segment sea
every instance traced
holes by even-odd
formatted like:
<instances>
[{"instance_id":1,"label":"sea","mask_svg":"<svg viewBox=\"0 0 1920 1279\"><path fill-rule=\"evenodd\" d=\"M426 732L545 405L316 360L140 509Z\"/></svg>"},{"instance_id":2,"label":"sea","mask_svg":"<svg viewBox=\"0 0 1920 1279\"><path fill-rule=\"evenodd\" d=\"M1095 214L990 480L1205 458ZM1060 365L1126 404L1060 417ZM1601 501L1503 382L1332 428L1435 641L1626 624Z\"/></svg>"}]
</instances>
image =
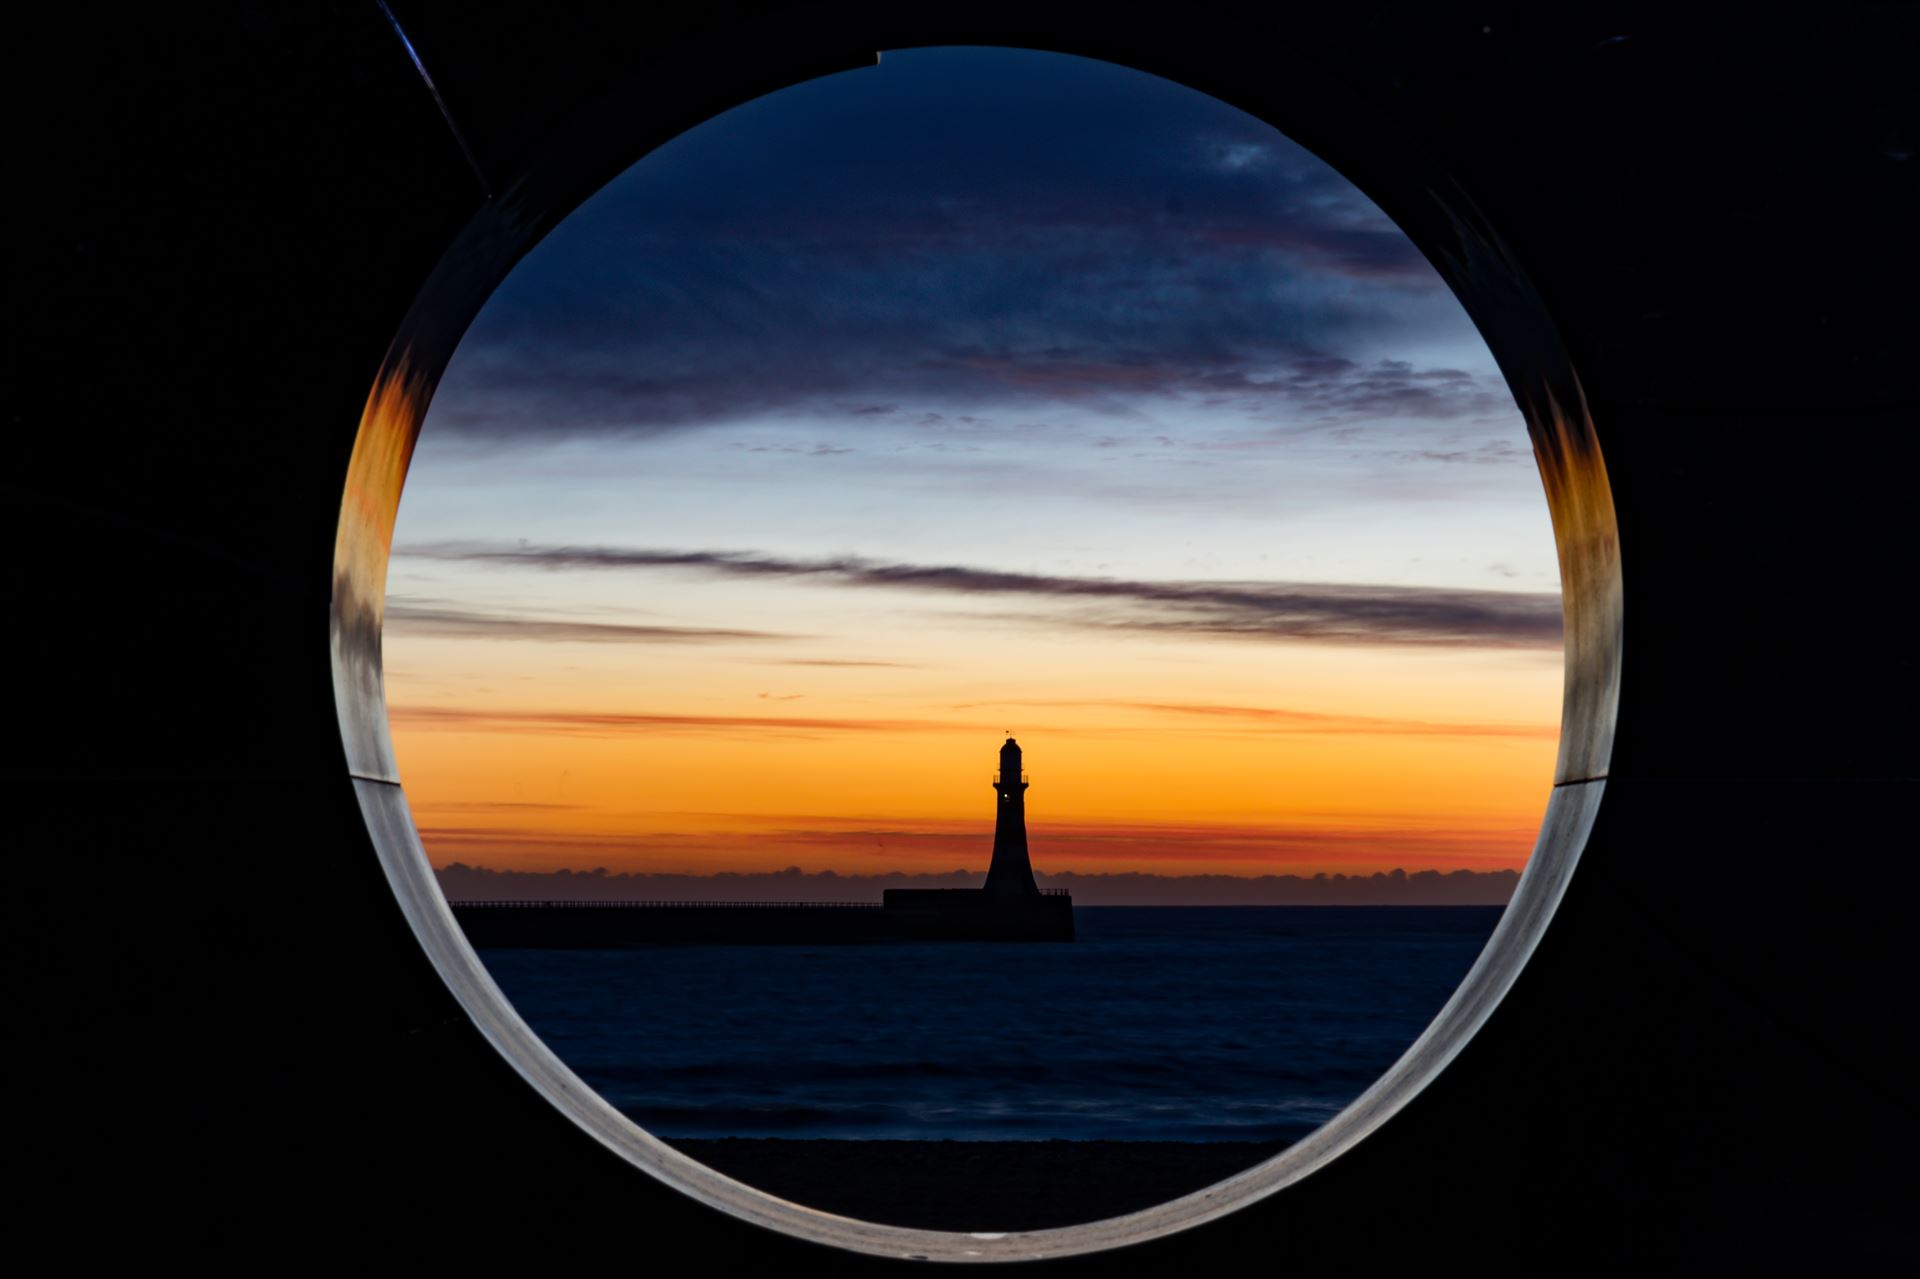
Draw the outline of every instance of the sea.
<instances>
[{"instance_id":1,"label":"sea","mask_svg":"<svg viewBox=\"0 0 1920 1279\"><path fill-rule=\"evenodd\" d=\"M1502 907L1080 907L1075 943L879 942L839 945L662 945L616 950L486 949L482 958L519 1014L582 1079L642 1126L667 1140L726 1137L966 1140L1293 1141L1323 1124L1384 1073L1435 1016L1476 960Z\"/></svg>"}]
</instances>

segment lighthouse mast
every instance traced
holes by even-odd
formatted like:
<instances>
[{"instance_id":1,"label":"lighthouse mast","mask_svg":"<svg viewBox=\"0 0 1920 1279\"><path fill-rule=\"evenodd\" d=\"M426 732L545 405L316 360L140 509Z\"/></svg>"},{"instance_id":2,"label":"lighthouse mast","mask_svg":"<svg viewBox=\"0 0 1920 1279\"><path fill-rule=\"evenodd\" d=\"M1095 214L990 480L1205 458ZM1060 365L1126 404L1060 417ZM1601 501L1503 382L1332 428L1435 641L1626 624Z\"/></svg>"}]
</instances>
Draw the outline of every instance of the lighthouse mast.
<instances>
[{"instance_id":1,"label":"lighthouse mast","mask_svg":"<svg viewBox=\"0 0 1920 1279\"><path fill-rule=\"evenodd\" d=\"M1024 795L1029 785L1022 769L1022 751L1010 734L999 753L999 770L992 783L997 795L997 813L992 857L984 891L997 896L1032 897L1039 895L1030 864L1024 814Z\"/></svg>"}]
</instances>

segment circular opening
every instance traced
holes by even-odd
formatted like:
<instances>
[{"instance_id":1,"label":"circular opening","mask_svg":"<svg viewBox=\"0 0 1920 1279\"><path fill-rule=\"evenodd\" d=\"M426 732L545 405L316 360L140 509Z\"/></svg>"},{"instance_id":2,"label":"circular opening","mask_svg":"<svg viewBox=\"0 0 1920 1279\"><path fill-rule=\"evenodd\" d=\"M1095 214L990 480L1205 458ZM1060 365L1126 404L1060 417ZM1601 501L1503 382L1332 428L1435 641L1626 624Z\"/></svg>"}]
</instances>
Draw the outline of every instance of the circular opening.
<instances>
[{"instance_id":1,"label":"circular opening","mask_svg":"<svg viewBox=\"0 0 1920 1279\"><path fill-rule=\"evenodd\" d=\"M1072 1227L991 1237L893 1227L833 1217L772 1198L719 1175L642 1131L580 1082L518 1018L468 947L434 884L409 813L387 736L378 646L387 556L401 480L428 400L461 332L495 278L538 237L539 221L490 209L468 232L422 297L372 394L354 457L336 562L334 648L343 727L357 784L386 867L420 937L479 1027L553 1102L601 1141L685 1192L748 1219L818 1240L882 1254L981 1259L1052 1255L1115 1246L1198 1223L1282 1188L1359 1140L1442 1068L1496 1002L1544 927L1591 819L1611 720L1611 688L1617 661L1617 585L1604 480L1570 372L1551 346L1532 339L1522 350L1503 350L1489 314L1537 336L1538 308L1490 238L1444 207L1455 234L1444 246L1426 246L1487 332L1528 417L1554 511L1567 599L1569 672L1558 785L1536 855L1505 918L1475 969L1435 1022L1390 1072L1332 1121L1272 1160L1192 1194L1122 1217ZM554 178L556 205L542 215L550 226L574 175L563 168ZM508 229L519 235L504 252L499 241Z\"/></svg>"}]
</instances>

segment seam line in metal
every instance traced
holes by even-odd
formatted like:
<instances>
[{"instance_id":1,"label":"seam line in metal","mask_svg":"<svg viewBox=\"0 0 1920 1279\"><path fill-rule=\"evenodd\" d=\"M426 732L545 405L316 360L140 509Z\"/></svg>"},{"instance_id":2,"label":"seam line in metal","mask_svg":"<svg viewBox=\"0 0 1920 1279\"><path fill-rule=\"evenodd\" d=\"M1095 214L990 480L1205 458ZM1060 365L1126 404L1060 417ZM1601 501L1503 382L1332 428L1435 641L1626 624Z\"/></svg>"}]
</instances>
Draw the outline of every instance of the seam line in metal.
<instances>
[{"instance_id":1,"label":"seam line in metal","mask_svg":"<svg viewBox=\"0 0 1920 1279\"><path fill-rule=\"evenodd\" d=\"M485 173L459 127L418 52L386 0L375 1L401 43L409 58L433 99L445 123L486 196L491 199L494 193Z\"/></svg>"}]
</instances>

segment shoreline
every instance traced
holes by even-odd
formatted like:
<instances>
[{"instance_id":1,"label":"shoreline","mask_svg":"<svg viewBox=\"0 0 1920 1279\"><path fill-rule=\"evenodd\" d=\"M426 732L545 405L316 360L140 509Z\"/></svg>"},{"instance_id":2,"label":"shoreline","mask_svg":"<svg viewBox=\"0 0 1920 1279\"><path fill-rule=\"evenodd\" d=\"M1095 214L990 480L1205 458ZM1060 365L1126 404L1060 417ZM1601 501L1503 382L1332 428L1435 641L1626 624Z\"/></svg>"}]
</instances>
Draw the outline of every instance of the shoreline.
<instances>
[{"instance_id":1,"label":"shoreline","mask_svg":"<svg viewBox=\"0 0 1920 1279\"><path fill-rule=\"evenodd\" d=\"M781 1198L832 1213L892 1225L963 1231L1035 1230L1091 1221L1135 1211L1202 1189L1269 1158L1292 1143L1284 1141L981 1140L762 1138L661 1139L715 1170Z\"/></svg>"}]
</instances>

